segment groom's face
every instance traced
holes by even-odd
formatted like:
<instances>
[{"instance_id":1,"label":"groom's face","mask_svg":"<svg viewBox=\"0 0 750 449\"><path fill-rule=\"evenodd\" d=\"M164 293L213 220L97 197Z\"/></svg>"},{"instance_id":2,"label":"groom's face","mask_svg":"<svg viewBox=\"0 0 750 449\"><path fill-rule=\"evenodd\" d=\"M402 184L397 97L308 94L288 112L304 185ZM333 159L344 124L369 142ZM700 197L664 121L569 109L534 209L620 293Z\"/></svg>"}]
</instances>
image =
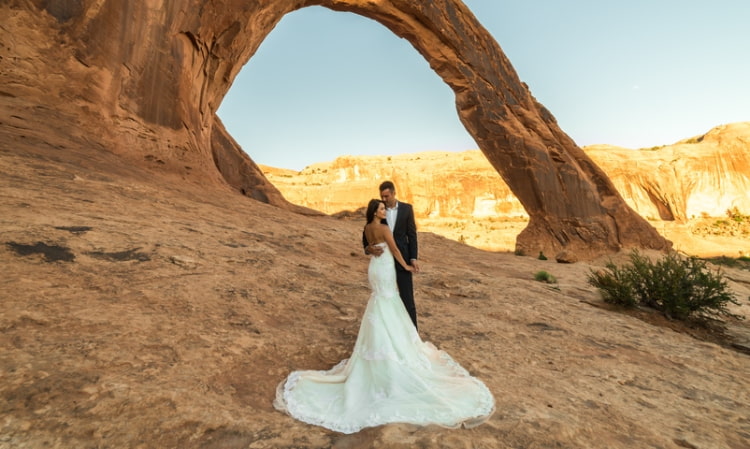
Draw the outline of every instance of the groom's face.
<instances>
[{"instance_id":1,"label":"groom's face","mask_svg":"<svg viewBox=\"0 0 750 449\"><path fill-rule=\"evenodd\" d=\"M391 208L395 206L396 205L396 201L395 192L390 189L385 189L380 192L382 201L386 204L387 207Z\"/></svg>"}]
</instances>

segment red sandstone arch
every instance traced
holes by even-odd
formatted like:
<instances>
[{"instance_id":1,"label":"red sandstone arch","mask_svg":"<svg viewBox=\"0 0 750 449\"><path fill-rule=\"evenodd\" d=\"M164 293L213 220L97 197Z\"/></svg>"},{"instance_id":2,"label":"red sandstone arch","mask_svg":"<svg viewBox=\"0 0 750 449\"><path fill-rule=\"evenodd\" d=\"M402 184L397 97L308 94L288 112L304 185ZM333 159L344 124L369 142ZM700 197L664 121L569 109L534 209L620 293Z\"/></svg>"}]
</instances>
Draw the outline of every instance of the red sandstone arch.
<instances>
[{"instance_id":1,"label":"red sandstone arch","mask_svg":"<svg viewBox=\"0 0 750 449\"><path fill-rule=\"evenodd\" d=\"M6 2L0 9L4 22L0 41L14 43L1 51L22 62L0 72L0 90L14 99L4 107L6 111L26 111L32 121L39 104L56 113L39 120L38 126L59 127L58 132L67 132L65 124L94 129L97 146L145 163L159 161L159 170L199 182L226 183L257 200L294 210L229 136L215 113L237 74L284 15L299 8L315 5L356 13L377 21L410 42L454 92L459 119L530 214L529 226L517 237L517 248L533 254L540 250L552 255L563 248L587 257L631 246L664 249L670 245L655 229L628 207L606 176L559 127L551 113L535 100L493 38L459 0L190 0L158 3L93 0L32 0Z\"/></svg>"}]
</instances>

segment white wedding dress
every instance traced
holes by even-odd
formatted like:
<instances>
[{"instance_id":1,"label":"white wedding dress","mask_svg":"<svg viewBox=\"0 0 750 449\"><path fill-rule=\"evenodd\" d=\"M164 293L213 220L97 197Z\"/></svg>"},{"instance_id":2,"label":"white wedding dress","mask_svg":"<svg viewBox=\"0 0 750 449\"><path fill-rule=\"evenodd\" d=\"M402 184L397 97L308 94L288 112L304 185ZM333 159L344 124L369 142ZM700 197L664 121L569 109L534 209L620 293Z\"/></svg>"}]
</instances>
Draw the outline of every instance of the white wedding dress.
<instances>
[{"instance_id":1,"label":"white wedding dress","mask_svg":"<svg viewBox=\"0 0 750 449\"><path fill-rule=\"evenodd\" d=\"M385 252L379 257L371 257L368 273L372 293L366 308L352 355L327 371L294 371L278 386L274 407L301 421L345 433L354 433L364 428L391 423L435 424L446 427L473 427L486 421L494 411L494 398L484 383L472 376L446 353L430 343L421 340L399 296L393 257L386 244L382 242Z\"/></svg>"}]
</instances>

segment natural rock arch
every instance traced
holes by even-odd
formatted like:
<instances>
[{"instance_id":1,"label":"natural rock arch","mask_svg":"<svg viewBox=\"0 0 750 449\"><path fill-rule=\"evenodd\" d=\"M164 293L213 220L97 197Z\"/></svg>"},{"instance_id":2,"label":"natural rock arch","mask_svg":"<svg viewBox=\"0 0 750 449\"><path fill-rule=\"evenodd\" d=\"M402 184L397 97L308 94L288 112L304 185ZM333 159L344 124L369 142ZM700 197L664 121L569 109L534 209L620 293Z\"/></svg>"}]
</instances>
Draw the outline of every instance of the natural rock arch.
<instances>
[{"instance_id":1,"label":"natural rock arch","mask_svg":"<svg viewBox=\"0 0 750 449\"><path fill-rule=\"evenodd\" d=\"M7 22L0 30L4 42L14 43L1 51L25 61L0 74L4 90L13 85L11 112L40 102L57 113L54 118L35 116L39 110L26 109L29 122L50 127L55 120L98 126L97 142L101 147L146 163L158 161L160 170L203 182L225 183L258 200L294 210L235 143L215 113L238 72L285 14L315 4L372 18L411 43L455 93L459 118L485 155L520 200L531 218L528 226L517 238L517 248L529 253L571 250L585 257L633 246L661 249L669 248L669 242L626 205L607 177L558 126L552 114L534 99L496 42L460 0L277 0L269 3L252 0L187 0L183 2L122 2L103 0L33 0L11 2L0 9Z\"/></svg>"}]
</instances>

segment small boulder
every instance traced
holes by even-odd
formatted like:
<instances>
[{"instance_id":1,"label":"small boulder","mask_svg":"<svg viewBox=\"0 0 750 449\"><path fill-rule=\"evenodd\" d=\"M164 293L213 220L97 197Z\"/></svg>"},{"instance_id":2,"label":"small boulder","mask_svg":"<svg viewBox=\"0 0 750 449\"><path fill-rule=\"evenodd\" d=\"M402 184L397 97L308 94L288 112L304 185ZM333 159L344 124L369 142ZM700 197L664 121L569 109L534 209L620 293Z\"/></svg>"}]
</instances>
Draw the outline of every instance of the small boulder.
<instances>
[{"instance_id":1,"label":"small boulder","mask_svg":"<svg viewBox=\"0 0 750 449\"><path fill-rule=\"evenodd\" d=\"M575 253L568 251L564 250L555 256L555 260L559 263L575 263L579 260Z\"/></svg>"}]
</instances>

